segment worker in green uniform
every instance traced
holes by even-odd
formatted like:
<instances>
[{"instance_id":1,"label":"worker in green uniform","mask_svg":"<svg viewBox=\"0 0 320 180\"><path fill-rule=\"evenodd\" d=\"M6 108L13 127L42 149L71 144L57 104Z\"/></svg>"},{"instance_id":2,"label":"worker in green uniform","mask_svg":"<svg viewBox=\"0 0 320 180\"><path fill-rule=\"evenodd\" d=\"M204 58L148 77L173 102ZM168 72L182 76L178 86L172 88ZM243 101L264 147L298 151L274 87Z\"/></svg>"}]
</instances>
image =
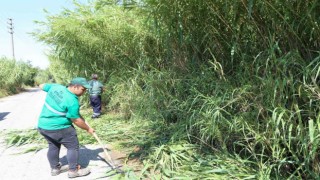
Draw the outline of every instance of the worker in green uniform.
<instances>
[{"instance_id":1,"label":"worker in green uniform","mask_svg":"<svg viewBox=\"0 0 320 180\"><path fill-rule=\"evenodd\" d=\"M47 93L43 107L38 122L38 130L43 137L47 140L49 148L47 153L47 157L51 167L51 175L54 176L68 170L68 177L72 178L84 176L89 174L90 170L86 168L81 169L78 163L79 151L79 142L77 137L77 133L73 125L75 125L82 129L86 130L89 134L93 134L94 130L86 124L79 112L80 107L78 97L84 94L87 89L91 87L85 78L77 77L72 80L68 86L65 86L57 84L41 84L39 87ZM67 149L67 155L68 167L63 168L59 160L59 156L61 145L64 145Z\"/></svg>"},{"instance_id":2,"label":"worker in green uniform","mask_svg":"<svg viewBox=\"0 0 320 180\"><path fill-rule=\"evenodd\" d=\"M89 81L89 83L92 88L89 89L90 100L90 104L93 109L93 113L92 118L99 118L101 114L101 108L102 104L101 99L102 101L101 94L103 93L104 89L103 85L98 79L98 75L96 74L92 74L92 80Z\"/></svg>"}]
</instances>

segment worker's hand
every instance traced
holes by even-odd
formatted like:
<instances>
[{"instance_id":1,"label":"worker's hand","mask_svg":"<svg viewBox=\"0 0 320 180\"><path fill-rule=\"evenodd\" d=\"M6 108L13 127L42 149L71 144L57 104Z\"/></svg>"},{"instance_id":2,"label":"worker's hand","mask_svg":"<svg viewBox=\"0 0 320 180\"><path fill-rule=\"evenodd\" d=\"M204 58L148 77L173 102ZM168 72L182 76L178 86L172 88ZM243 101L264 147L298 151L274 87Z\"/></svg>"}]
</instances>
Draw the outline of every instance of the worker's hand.
<instances>
[{"instance_id":1,"label":"worker's hand","mask_svg":"<svg viewBox=\"0 0 320 180\"><path fill-rule=\"evenodd\" d=\"M93 134L95 131L93 128L89 127L90 128L86 131L90 134Z\"/></svg>"}]
</instances>

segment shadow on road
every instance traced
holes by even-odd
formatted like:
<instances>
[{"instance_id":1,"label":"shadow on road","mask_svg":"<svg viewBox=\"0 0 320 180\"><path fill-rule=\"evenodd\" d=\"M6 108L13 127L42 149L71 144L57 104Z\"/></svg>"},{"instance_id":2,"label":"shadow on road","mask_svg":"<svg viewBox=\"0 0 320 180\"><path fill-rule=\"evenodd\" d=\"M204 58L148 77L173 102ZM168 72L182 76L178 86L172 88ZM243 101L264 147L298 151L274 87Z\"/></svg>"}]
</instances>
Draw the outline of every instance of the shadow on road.
<instances>
[{"instance_id":1,"label":"shadow on road","mask_svg":"<svg viewBox=\"0 0 320 180\"><path fill-rule=\"evenodd\" d=\"M11 113L9 112L0 112L0 121L4 120L5 117L9 114Z\"/></svg>"},{"instance_id":2,"label":"shadow on road","mask_svg":"<svg viewBox=\"0 0 320 180\"><path fill-rule=\"evenodd\" d=\"M81 166L82 167L86 167L88 166L90 161L106 161L98 154L104 151L103 150L102 148L95 149L93 151L92 149L88 149L84 146L85 147L80 147L79 152L79 163ZM66 165L67 163L67 158L65 154L60 160L60 162L63 164L61 165Z\"/></svg>"}]
</instances>

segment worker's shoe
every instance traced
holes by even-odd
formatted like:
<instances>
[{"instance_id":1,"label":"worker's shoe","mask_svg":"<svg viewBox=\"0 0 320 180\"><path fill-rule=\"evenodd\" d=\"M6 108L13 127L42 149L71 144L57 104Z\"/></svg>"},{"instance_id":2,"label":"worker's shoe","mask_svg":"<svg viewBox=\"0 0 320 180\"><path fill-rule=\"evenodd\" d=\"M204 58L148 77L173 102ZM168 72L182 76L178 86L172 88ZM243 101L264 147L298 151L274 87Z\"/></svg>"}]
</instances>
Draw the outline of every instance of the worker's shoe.
<instances>
[{"instance_id":1,"label":"worker's shoe","mask_svg":"<svg viewBox=\"0 0 320 180\"><path fill-rule=\"evenodd\" d=\"M78 169L74 171L71 171L71 169L68 173L68 177L70 178L74 178L88 175L89 173L90 175L90 170L87 168L83 168L85 169Z\"/></svg>"},{"instance_id":2,"label":"worker's shoe","mask_svg":"<svg viewBox=\"0 0 320 180\"><path fill-rule=\"evenodd\" d=\"M58 167L51 170L51 174L52 176L56 176L60 174L60 173L67 172L69 169L68 165L66 165L62 166L60 162L58 166Z\"/></svg>"},{"instance_id":3,"label":"worker's shoe","mask_svg":"<svg viewBox=\"0 0 320 180\"><path fill-rule=\"evenodd\" d=\"M99 115L92 115L92 117L93 119L98 118L101 116Z\"/></svg>"}]
</instances>

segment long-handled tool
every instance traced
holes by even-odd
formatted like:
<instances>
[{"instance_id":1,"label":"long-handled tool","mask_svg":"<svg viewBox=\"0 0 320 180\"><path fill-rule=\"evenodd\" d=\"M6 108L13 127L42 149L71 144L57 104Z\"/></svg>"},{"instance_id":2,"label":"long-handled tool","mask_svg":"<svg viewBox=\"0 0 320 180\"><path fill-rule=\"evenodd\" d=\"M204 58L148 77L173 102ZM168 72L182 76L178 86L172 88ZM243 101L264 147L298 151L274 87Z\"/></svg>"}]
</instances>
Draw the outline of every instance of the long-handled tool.
<instances>
[{"instance_id":1,"label":"long-handled tool","mask_svg":"<svg viewBox=\"0 0 320 180\"><path fill-rule=\"evenodd\" d=\"M97 140L104 152L106 158L107 156L108 160L107 160L104 158L108 165L111 166L112 170L116 170L116 171L121 173L123 172L119 169L118 168L113 161L111 157L107 151L104 145L98 136L94 131L93 134L93 135L96 140ZM86 124L90 127L90 126L86 120Z\"/></svg>"},{"instance_id":2,"label":"long-handled tool","mask_svg":"<svg viewBox=\"0 0 320 180\"><path fill-rule=\"evenodd\" d=\"M109 161L106 162L113 168L111 169L114 169L117 167L114 165L114 163L111 157L105 148L102 142L95 132L94 131L93 135L98 142L102 148L104 152L105 156L106 157L107 157Z\"/></svg>"}]
</instances>

